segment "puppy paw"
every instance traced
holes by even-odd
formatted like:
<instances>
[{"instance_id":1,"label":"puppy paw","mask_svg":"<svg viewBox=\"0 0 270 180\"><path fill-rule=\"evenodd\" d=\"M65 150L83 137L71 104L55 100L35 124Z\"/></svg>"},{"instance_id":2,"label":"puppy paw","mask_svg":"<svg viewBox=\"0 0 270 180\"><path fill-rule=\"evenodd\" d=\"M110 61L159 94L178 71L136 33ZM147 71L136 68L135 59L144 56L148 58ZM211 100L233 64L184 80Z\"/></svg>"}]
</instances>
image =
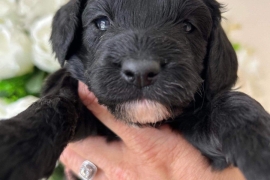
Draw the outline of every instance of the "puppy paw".
<instances>
[{"instance_id":1,"label":"puppy paw","mask_svg":"<svg viewBox=\"0 0 270 180\"><path fill-rule=\"evenodd\" d=\"M0 179L7 180L37 180L45 177L49 177L53 171L57 160L64 148L72 137L78 116L74 105L64 98L51 96L49 97L43 98L32 105L26 110L18 115L8 120L0 121L0 160L1 164L0 173Z\"/></svg>"}]
</instances>

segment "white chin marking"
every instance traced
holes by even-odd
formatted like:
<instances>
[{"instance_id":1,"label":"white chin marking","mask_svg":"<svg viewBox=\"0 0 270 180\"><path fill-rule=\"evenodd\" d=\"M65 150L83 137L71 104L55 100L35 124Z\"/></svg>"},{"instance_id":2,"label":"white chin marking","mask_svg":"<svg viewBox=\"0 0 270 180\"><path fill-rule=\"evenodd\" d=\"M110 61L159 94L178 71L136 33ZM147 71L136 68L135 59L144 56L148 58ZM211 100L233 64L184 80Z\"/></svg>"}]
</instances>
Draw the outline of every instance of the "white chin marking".
<instances>
[{"instance_id":1,"label":"white chin marking","mask_svg":"<svg viewBox=\"0 0 270 180\"><path fill-rule=\"evenodd\" d=\"M119 118L127 122L132 123L141 123L139 124L155 123L170 118L171 114L166 107L161 104L158 102L153 101L149 100L137 100L139 101L134 101L121 104L116 107L116 111L119 116Z\"/></svg>"}]
</instances>

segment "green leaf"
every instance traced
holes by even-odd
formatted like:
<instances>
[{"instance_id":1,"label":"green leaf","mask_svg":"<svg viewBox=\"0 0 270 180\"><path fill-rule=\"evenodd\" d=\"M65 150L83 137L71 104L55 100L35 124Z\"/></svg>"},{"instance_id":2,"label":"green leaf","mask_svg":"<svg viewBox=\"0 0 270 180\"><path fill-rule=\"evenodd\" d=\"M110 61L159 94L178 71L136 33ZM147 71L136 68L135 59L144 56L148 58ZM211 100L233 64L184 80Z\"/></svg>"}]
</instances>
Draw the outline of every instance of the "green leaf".
<instances>
[{"instance_id":1,"label":"green leaf","mask_svg":"<svg viewBox=\"0 0 270 180\"><path fill-rule=\"evenodd\" d=\"M1 98L8 102L13 102L19 99L28 95L31 95L38 96L41 89L42 83L44 79L47 75L48 74L44 72L36 68L35 67L34 71L25 75L4 80L0 80L0 98Z\"/></svg>"},{"instance_id":2,"label":"green leaf","mask_svg":"<svg viewBox=\"0 0 270 180\"><path fill-rule=\"evenodd\" d=\"M28 94L25 88L24 89L25 84L27 81L29 77L29 75L25 75L23 76L22 76L10 79L0 81L0 98L2 98L8 101L8 102L12 102L15 101L20 98L28 95Z\"/></svg>"},{"instance_id":3,"label":"green leaf","mask_svg":"<svg viewBox=\"0 0 270 180\"><path fill-rule=\"evenodd\" d=\"M56 167L53 174L49 179L50 180L63 180L64 178L64 169L62 165L60 163L59 166Z\"/></svg>"},{"instance_id":4,"label":"green leaf","mask_svg":"<svg viewBox=\"0 0 270 180\"><path fill-rule=\"evenodd\" d=\"M234 50L237 51L241 49L241 45L238 43L234 43L233 46Z\"/></svg>"},{"instance_id":5,"label":"green leaf","mask_svg":"<svg viewBox=\"0 0 270 180\"><path fill-rule=\"evenodd\" d=\"M46 74L46 73L42 71L38 71L34 76L30 77L30 78L26 84L25 89L26 87L26 91L31 94L39 94L41 90L44 78L45 78Z\"/></svg>"}]
</instances>

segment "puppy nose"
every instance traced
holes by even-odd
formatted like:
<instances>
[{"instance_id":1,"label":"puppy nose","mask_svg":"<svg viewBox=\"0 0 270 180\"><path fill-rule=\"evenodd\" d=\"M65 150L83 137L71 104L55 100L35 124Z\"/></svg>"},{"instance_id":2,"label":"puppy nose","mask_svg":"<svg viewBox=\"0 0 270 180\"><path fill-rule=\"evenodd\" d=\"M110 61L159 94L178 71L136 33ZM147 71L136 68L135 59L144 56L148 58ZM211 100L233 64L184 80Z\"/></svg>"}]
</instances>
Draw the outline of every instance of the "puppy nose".
<instances>
[{"instance_id":1,"label":"puppy nose","mask_svg":"<svg viewBox=\"0 0 270 180\"><path fill-rule=\"evenodd\" d=\"M142 88L143 87L150 85L155 81L157 76L159 73L161 68L159 62L158 62L151 60L127 60L123 62L122 67L122 75L123 77L126 81L135 85Z\"/></svg>"}]
</instances>

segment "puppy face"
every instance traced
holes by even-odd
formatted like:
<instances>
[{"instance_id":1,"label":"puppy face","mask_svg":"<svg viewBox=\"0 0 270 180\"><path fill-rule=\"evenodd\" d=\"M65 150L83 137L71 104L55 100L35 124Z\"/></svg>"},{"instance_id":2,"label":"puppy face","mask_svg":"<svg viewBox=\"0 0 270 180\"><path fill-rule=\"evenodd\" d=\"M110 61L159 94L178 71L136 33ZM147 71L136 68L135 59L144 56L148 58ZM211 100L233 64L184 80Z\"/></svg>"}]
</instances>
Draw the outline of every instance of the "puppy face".
<instances>
[{"instance_id":1,"label":"puppy face","mask_svg":"<svg viewBox=\"0 0 270 180\"><path fill-rule=\"evenodd\" d=\"M75 68L81 64L80 75L81 79L88 85L90 90L94 92L100 103L106 106L116 117L129 123L135 123L142 124L153 123L177 116L194 100L196 94L200 89L204 80L203 73L205 66L205 59L209 52L209 39L213 30L214 22L212 15L207 4L201 0L139 0L135 1L129 0L89 0L84 2L77 2L78 7L76 21L81 22L76 24L77 29L70 41L69 48L73 48L72 53L66 52L66 56L72 57L67 62L69 68L73 73ZM52 36L53 46L59 37L54 38L54 30ZM59 21L56 14L55 23ZM57 49L54 45L54 49L57 56ZM57 29L56 25L54 23L53 29Z\"/></svg>"}]
</instances>

